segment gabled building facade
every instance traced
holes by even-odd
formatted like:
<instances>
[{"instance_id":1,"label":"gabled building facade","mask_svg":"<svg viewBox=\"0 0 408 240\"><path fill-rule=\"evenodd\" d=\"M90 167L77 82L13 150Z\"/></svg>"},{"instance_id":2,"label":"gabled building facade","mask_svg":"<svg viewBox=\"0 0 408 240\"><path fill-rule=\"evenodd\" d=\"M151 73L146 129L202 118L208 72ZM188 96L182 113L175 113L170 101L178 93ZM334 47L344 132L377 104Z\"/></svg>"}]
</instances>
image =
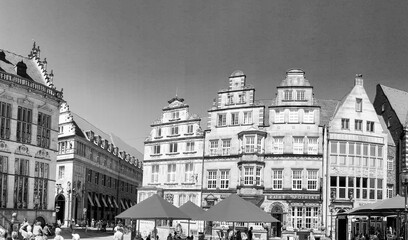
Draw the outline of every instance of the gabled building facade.
<instances>
[{"instance_id":1,"label":"gabled building facade","mask_svg":"<svg viewBox=\"0 0 408 240\"><path fill-rule=\"evenodd\" d=\"M268 125L265 129L267 135L264 147L265 151L264 156L265 167L263 180L265 201L262 205L266 212L270 212L274 217L282 222L273 224L271 233L273 237L288 237L297 235L302 239L308 237L312 230L316 237L324 235L321 228L322 222L322 170L323 148L322 128L320 124L320 109L313 94L313 88L305 76L305 72L298 69L293 69L286 72L286 77L277 88L277 94L268 110L269 114Z\"/></svg>"},{"instance_id":2,"label":"gabled building facade","mask_svg":"<svg viewBox=\"0 0 408 240\"><path fill-rule=\"evenodd\" d=\"M386 195L387 170L386 166L387 160L387 134L383 129L378 116L363 87L363 80L361 75L357 75L353 89L340 101L330 121L325 133L325 137L328 141L326 147L325 161L327 164L325 170L325 189L324 208L328 210L325 215L326 229L333 239L350 239L356 233L368 231L367 222L358 222L351 224L352 220L338 215L338 214L362 205L384 199Z\"/></svg>"},{"instance_id":3,"label":"gabled building facade","mask_svg":"<svg viewBox=\"0 0 408 240\"><path fill-rule=\"evenodd\" d=\"M113 222L116 215L137 203L137 188L142 185L143 166L143 155L134 148L130 146L113 134L107 134L70 110L68 104L64 102L60 109L58 141L58 150L56 174L56 187L57 191L55 197L56 218L67 227L74 222L81 225L90 224L92 219Z\"/></svg>"},{"instance_id":4,"label":"gabled building facade","mask_svg":"<svg viewBox=\"0 0 408 240\"><path fill-rule=\"evenodd\" d=\"M150 135L145 139L143 185L139 190L139 201L142 201L155 193L159 193L166 199L173 204L178 207L189 201L193 202L197 205L201 205L202 172L203 162L203 142L204 136L200 126L201 119L195 114L190 113L188 105L184 103L184 99L176 97L168 101L169 105L163 108L160 118L152 123Z\"/></svg>"},{"instance_id":5,"label":"gabled building facade","mask_svg":"<svg viewBox=\"0 0 408 240\"><path fill-rule=\"evenodd\" d=\"M37 219L43 222L55 222L54 209L55 178L59 106L62 101L62 91L57 91L53 84L54 72L47 73L47 60L40 60L40 48L34 44L28 58L5 50L0 49L0 175L0 208L2 209L1 222L6 223L2 220L12 220L12 213L17 213L18 221L25 216L31 224Z\"/></svg>"}]
</instances>

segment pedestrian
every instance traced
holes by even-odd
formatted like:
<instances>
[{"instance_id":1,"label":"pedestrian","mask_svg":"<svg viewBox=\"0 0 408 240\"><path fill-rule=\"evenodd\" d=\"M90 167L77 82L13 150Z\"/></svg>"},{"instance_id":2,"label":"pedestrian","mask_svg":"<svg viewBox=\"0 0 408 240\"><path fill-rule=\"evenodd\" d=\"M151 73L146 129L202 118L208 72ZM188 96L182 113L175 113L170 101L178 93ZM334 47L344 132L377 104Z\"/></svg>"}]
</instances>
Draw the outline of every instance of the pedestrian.
<instances>
[{"instance_id":1,"label":"pedestrian","mask_svg":"<svg viewBox=\"0 0 408 240\"><path fill-rule=\"evenodd\" d=\"M24 222L26 223L22 224L19 230L20 234L22 235L23 239L27 240L31 239L32 235L32 231L31 233L32 227L27 223L29 222Z\"/></svg>"},{"instance_id":2,"label":"pedestrian","mask_svg":"<svg viewBox=\"0 0 408 240\"><path fill-rule=\"evenodd\" d=\"M247 240L252 240L253 236L252 229L253 231L253 229L251 226L248 232L248 235Z\"/></svg>"},{"instance_id":3,"label":"pedestrian","mask_svg":"<svg viewBox=\"0 0 408 240\"><path fill-rule=\"evenodd\" d=\"M55 231L55 235L54 240L64 240L64 239L61 235L61 229L60 228L56 228Z\"/></svg>"},{"instance_id":4,"label":"pedestrian","mask_svg":"<svg viewBox=\"0 0 408 240\"><path fill-rule=\"evenodd\" d=\"M11 239L14 240L18 240L19 239L18 234L17 232L13 231L11 235Z\"/></svg>"},{"instance_id":5,"label":"pedestrian","mask_svg":"<svg viewBox=\"0 0 408 240\"><path fill-rule=\"evenodd\" d=\"M146 238L146 240L151 240L150 233Z\"/></svg>"},{"instance_id":6,"label":"pedestrian","mask_svg":"<svg viewBox=\"0 0 408 240\"><path fill-rule=\"evenodd\" d=\"M4 229L0 229L0 240L6 240L6 231Z\"/></svg>"},{"instance_id":7,"label":"pedestrian","mask_svg":"<svg viewBox=\"0 0 408 240\"><path fill-rule=\"evenodd\" d=\"M95 220L96 219L92 218L91 223L91 227L94 228L95 228Z\"/></svg>"},{"instance_id":8,"label":"pedestrian","mask_svg":"<svg viewBox=\"0 0 408 240\"><path fill-rule=\"evenodd\" d=\"M236 240L242 240L242 238L240 230L238 230L236 234Z\"/></svg>"},{"instance_id":9,"label":"pedestrian","mask_svg":"<svg viewBox=\"0 0 408 240\"><path fill-rule=\"evenodd\" d=\"M167 235L167 240L173 240L173 238L171 233L169 233L168 237Z\"/></svg>"},{"instance_id":10,"label":"pedestrian","mask_svg":"<svg viewBox=\"0 0 408 240\"><path fill-rule=\"evenodd\" d=\"M37 221L33 228L33 229L32 233L35 238L35 240L41 240L43 239L42 235L43 235L42 231L41 222L39 221Z\"/></svg>"},{"instance_id":11,"label":"pedestrian","mask_svg":"<svg viewBox=\"0 0 408 240\"><path fill-rule=\"evenodd\" d=\"M123 240L124 235L123 232L123 228L121 227L117 227L113 237L114 240Z\"/></svg>"},{"instance_id":12,"label":"pedestrian","mask_svg":"<svg viewBox=\"0 0 408 240\"><path fill-rule=\"evenodd\" d=\"M72 234L72 240L80 240L80 235L76 233L74 234Z\"/></svg>"},{"instance_id":13,"label":"pedestrian","mask_svg":"<svg viewBox=\"0 0 408 240\"><path fill-rule=\"evenodd\" d=\"M47 223L46 223L43 229L42 228L43 238L45 240L49 239L48 238L51 234L50 228L49 227Z\"/></svg>"}]
</instances>

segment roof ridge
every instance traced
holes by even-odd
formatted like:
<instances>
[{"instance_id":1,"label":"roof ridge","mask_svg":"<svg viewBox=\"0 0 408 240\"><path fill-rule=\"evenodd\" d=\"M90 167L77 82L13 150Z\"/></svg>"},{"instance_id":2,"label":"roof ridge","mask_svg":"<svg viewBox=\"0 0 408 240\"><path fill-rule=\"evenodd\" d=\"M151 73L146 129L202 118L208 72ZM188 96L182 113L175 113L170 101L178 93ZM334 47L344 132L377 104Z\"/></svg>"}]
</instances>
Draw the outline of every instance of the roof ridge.
<instances>
[{"instance_id":1,"label":"roof ridge","mask_svg":"<svg viewBox=\"0 0 408 240\"><path fill-rule=\"evenodd\" d=\"M6 52L14 55L17 56L24 58L28 60L33 60L29 58L29 57L18 54L7 50L3 49L0 48L0 51Z\"/></svg>"},{"instance_id":2,"label":"roof ridge","mask_svg":"<svg viewBox=\"0 0 408 240\"><path fill-rule=\"evenodd\" d=\"M408 91L402 90L398 88L390 87L385 85L379 84L382 88L383 87L395 90L408 94Z\"/></svg>"},{"instance_id":3,"label":"roof ridge","mask_svg":"<svg viewBox=\"0 0 408 240\"><path fill-rule=\"evenodd\" d=\"M107 132L101 130L101 129L97 127L93 124L91 123L87 120L75 112L71 111L72 114L76 115L76 117L78 117L82 119L82 120L86 122L92 126L96 129L104 133L105 133L105 134L110 136L110 134L106 133ZM75 118L75 116L72 117ZM93 129L88 129L91 130ZM75 122L75 119L74 120Z\"/></svg>"}]
</instances>

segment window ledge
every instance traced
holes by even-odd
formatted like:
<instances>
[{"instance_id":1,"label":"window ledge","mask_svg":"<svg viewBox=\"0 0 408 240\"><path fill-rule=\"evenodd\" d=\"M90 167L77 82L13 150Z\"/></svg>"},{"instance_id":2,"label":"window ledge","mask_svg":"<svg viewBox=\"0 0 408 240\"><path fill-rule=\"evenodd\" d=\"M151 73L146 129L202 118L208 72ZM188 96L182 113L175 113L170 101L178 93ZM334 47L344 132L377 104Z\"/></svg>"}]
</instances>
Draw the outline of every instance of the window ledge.
<instances>
[{"instance_id":1,"label":"window ledge","mask_svg":"<svg viewBox=\"0 0 408 240\"><path fill-rule=\"evenodd\" d=\"M184 133L184 135L193 135L195 133Z\"/></svg>"},{"instance_id":2,"label":"window ledge","mask_svg":"<svg viewBox=\"0 0 408 240\"><path fill-rule=\"evenodd\" d=\"M180 134L176 134L174 135L170 135L166 136L171 138L173 137L177 137L181 135Z\"/></svg>"},{"instance_id":3,"label":"window ledge","mask_svg":"<svg viewBox=\"0 0 408 240\"><path fill-rule=\"evenodd\" d=\"M195 182L184 182L182 183L180 184L182 185L195 185Z\"/></svg>"},{"instance_id":4,"label":"window ledge","mask_svg":"<svg viewBox=\"0 0 408 240\"><path fill-rule=\"evenodd\" d=\"M176 155L181 154L179 152L176 152L172 153L166 153L166 155Z\"/></svg>"},{"instance_id":5,"label":"window ledge","mask_svg":"<svg viewBox=\"0 0 408 240\"><path fill-rule=\"evenodd\" d=\"M149 156L154 157L161 156L163 154L152 154Z\"/></svg>"},{"instance_id":6,"label":"window ledge","mask_svg":"<svg viewBox=\"0 0 408 240\"><path fill-rule=\"evenodd\" d=\"M185 151L187 152L183 152L183 154L194 154L198 152L196 151Z\"/></svg>"},{"instance_id":7,"label":"window ledge","mask_svg":"<svg viewBox=\"0 0 408 240\"><path fill-rule=\"evenodd\" d=\"M161 184L159 183L148 183L148 185L155 186L157 186Z\"/></svg>"},{"instance_id":8,"label":"window ledge","mask_svg":"<svg viewBox=\"0 0 408 240\"><path fill-rule=\"evenodd\" d=\"M162 139L164 137L162 136L156 136L158 137L154 137L154 139Z\"/></svg>"},{"instance_id":9,"label":"window ledge","mask_svg":"<svg viewBox=\"0 0 408 240\"><path fill-rule=\"evenodd\" d=\"M221 125L223 126L218 125L214 127L219 128L223 128L228 126L226 125Z\"/></svg>"},{"instance_id":10,"label":"window ledge","mask_svg":"<svg viewBox=\"0 0 408 240\"><path fill-rule=\"evenodd\" d=\"M178 185L178 183L164 183L164 185Z\"/></svg>"},{"instance_id":11,"label":"window ledge","mask_svg":"<svg viewBox=\"0 0 408 240\"><path fill-rule=\"evenodd\" d=\"M169 122L177 121L181 119L179 118L172 118L174 119L169 119Z\"/></svg>"}]
</instances>

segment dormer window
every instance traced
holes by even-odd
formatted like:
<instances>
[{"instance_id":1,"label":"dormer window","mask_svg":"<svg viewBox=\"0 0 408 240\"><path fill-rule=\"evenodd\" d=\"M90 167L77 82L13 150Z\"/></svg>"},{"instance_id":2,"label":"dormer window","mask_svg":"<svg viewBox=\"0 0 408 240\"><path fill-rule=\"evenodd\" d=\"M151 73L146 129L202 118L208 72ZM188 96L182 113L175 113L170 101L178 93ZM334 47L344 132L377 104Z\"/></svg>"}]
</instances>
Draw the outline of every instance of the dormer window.
<instances>
[{"instance_id":1,"label":"dormer window","mask_svg":"<svg viewBox=\"0 0 408 240\"><path fill-rule=\"evenodd\" d=\"M156 137L161 137L162 135L162 129L160 128L158 128L156 132L156 134L157 132Z\"/></svg>"},{"instance_id":2,"label":"dormer window","mask_svg":"<svg viewBox=\"0 0 408 240\"><path fill-rule=\"evenodd\" d=\"M292 90L285 90L284 93L284 100L290 101L291 99L292 101Z\"/></svg>"},{"instance_id":3,"label":"dormer window","mask_svg":"<svg viewBox=\"0 0 408 240\"><path fill-rule=\"evenodd\" d=\"M239 94L239 103L245 103L245 96L242 92L242 94Z\"/></svg>"},{"instance_id":4,"label":"dormer window","mask_svg":"<svg viewBox=\"0 0 408 240\"><path fill-rule=\"evenodd\" d=\"M227 103L228 105L232 105L233 103L233 95L228 95L227 98Z\"/></svg>"},{"instance_id":5,"label":"dormer window","mask_svg":"<svg viewBox=\"0 0 408 240\"><path fill-rule=\"evenodd\" d=\"M356 98L356 112L362 112L362 99L360 98Z\"/></svg>"}]
</instances>

